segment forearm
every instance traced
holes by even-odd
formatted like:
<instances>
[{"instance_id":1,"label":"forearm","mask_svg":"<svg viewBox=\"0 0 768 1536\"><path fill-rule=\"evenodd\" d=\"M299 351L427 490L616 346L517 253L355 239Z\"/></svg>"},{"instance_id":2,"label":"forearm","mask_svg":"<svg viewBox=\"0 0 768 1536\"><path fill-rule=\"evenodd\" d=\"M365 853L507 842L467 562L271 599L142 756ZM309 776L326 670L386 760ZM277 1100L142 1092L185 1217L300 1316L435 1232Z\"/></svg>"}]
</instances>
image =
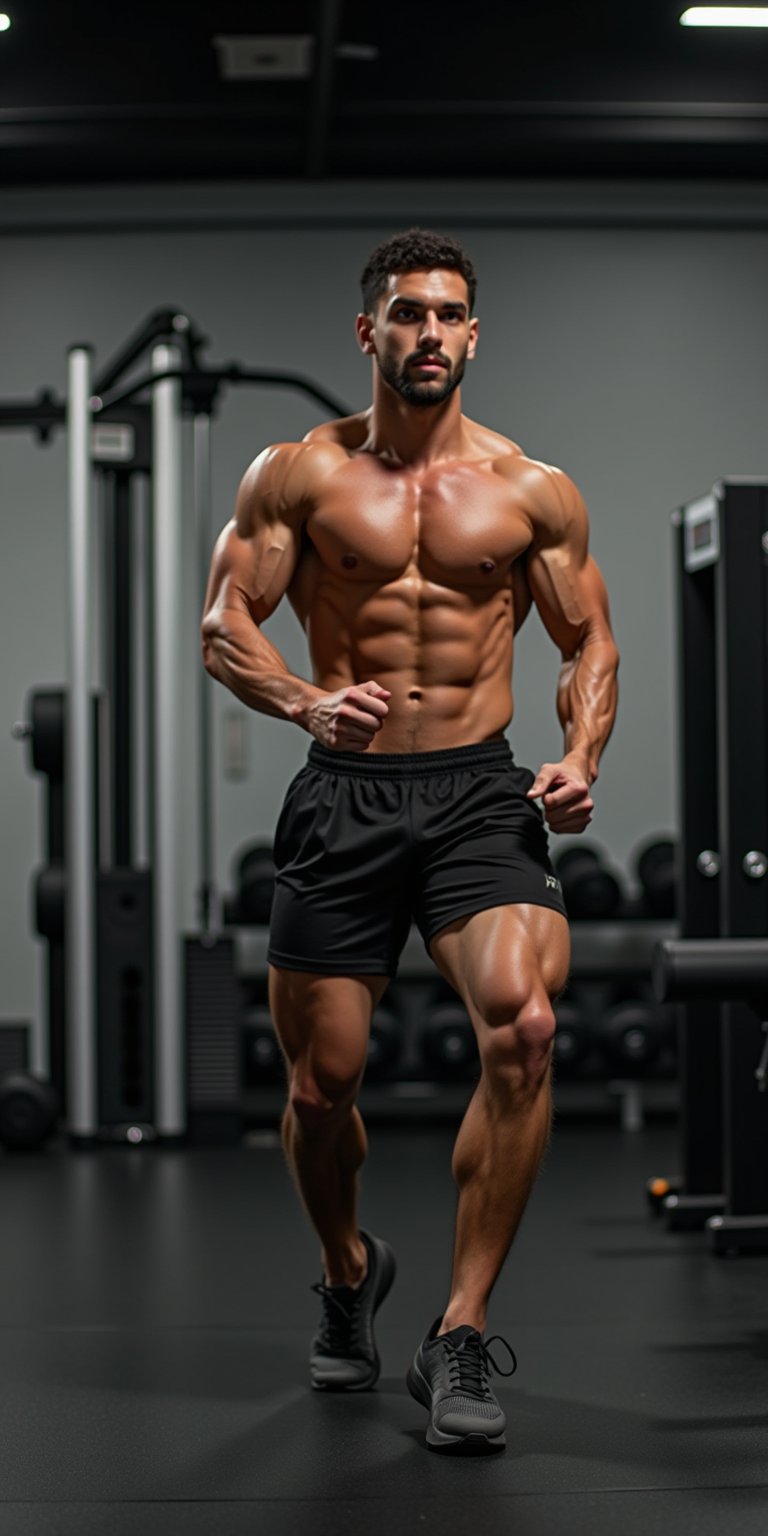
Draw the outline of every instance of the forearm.
<instances>
[{"instance_id":1,"label":"forearm","mask_svg":"<svg viewBox=\"0 0 768 1536\"><path fill-rule=\"evenodd\" d=\"M213 620L205 620L203 626L203 660L209 674L222 683L247 706L261 713L288 720L305 728L309 706L323 693L321 689L290 673L284 659L248 615L229 611Z\"/></svg>"},{"instance_id":2,"label":"forearm","mask_svg":"<svg viewBox=\"0 0 768 1536\"><path fill-rule=\"evenodd\" d=\"M609 638L587 640L572 659L565 661L561 669L557 702L559 719L564 731L565 756L574 759L580 763L590 784L597 778L600 757L612 731L616 713L618 693L617 678L619 657L615 644Z\"/></svg>"}]
</instances>

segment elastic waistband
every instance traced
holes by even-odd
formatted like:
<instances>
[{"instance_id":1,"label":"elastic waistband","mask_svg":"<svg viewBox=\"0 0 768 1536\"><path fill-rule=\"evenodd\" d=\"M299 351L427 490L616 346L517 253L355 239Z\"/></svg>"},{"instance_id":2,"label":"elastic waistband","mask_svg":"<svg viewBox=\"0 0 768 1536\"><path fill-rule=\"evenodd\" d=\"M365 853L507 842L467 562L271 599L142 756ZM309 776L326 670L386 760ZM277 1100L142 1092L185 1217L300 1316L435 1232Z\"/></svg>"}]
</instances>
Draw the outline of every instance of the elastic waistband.
<instances>
[{"instance_id":1,"label":"elastic waistband","mask_svg":"<svg viewBox=\"0 0 768 1536\"><path fill-rule=\"evenodd\" d=\"M308 764L327 772L352 776L365 776L379 778L398 778L419 777L439 773L454 772L473 767L485 768L514 762L509 742L504 739L432 751L411 753L347 752L332 750L313 740L308 753Z\"/></svg>"}]
</instances>

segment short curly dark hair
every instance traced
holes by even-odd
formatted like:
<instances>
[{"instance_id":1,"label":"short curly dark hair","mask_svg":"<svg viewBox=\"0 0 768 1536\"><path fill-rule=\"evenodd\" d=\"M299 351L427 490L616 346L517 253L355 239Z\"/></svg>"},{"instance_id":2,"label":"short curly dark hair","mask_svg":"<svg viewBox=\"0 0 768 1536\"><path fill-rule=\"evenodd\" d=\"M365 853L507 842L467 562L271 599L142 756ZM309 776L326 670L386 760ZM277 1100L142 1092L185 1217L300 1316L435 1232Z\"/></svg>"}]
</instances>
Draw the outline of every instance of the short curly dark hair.
<instances>
[{"instance_id":1,"label":"short curly dark hair","mask_svg":"<svg viewBox=\"0 0 768 1536\"><path fill-rule=\"evenodd\" d=\"M395 235L375 248L368 260L361 276L364 312L368 314L372 313L380 296L384 294L390 273L445 268L459 271L465 279L469 294L469 312L473 310L477 286L477 280L473 264L461 244L453 237L416 227Z\"/></svg>"}]
</instances>

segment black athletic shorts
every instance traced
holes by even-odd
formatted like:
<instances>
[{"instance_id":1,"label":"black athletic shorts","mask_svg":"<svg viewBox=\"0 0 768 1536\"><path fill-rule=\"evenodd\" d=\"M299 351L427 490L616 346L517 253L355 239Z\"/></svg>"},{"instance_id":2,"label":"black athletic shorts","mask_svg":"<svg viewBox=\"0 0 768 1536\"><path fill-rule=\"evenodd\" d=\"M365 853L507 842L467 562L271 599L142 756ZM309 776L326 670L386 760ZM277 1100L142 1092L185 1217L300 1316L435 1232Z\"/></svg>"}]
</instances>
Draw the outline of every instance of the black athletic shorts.
<instances>
[{"instance_id":1,"label":"black athletic shorts","mask_svg":"<svg viewBox=\"0 0 768 1536\"><path fill-rule=\"evenodd\" d=\"M405 754L340 752L312 743L307 761L290 783L276 826L274 845L276 879L267 960L276 967L330 974L394 974L413 919L427 946L437 932L458 917L509 903L533 903L565 914L564 900L548 856L548 838L539 804L524 798L536 775L516 765L505 739L451 749Z\"/></svg>"}]
</instances>

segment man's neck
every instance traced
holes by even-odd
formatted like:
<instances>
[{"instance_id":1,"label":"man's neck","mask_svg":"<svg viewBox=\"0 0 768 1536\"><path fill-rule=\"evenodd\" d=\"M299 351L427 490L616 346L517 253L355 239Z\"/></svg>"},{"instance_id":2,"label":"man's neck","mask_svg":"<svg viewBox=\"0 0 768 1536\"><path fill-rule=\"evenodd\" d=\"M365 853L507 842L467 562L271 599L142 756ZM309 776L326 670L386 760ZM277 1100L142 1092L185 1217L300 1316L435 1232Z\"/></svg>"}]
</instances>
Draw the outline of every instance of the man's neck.
<instances>
[{"instance_id":1,"label":"man's neck","mask_svg":"<svg viewBox=\"0 0 768 1536\"><path fill-rule=\"evenodd\" d=\"M374 377L373 405L369 413L369 432L366 448L387 461L416 467L428 465L439 460L460 457L465 443L465 429L461 412L460 389L456 388L447 399L433 406L413 406L378 377Z\"/></svg>"}]
</instances>

